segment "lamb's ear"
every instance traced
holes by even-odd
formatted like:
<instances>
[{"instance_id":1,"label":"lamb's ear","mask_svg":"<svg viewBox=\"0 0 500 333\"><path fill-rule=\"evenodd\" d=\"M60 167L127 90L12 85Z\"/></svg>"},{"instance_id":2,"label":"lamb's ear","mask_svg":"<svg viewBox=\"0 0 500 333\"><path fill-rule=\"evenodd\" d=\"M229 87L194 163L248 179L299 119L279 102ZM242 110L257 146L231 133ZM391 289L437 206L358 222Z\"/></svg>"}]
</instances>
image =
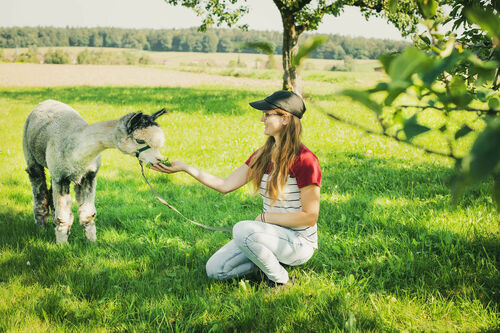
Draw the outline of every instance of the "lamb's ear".
<instances>
[{"instance_id":1,"label":"lamb's ear","mask_svg":"<svg viewBox=\"0 0 500 333\"><path fill-rule=\"evenodd\" d=\"M152 117L154 121L155 120L159 117L166 113L166 109L164 108L162 108L162 109L152 114L151 117Z\"/></svg>"},{"instance_id":2,"label":"lamb's ear","mask_svg":"<svg viewBox=\"0 0 500 333\"><path fill-rule=\"evenodd\" d=\"M137 126L140 122L143 115L143 113L141 112L137 112L130 117L126 123L127 134L129 134L133 132L137 127Z\"/></svg>"}]
</instances>

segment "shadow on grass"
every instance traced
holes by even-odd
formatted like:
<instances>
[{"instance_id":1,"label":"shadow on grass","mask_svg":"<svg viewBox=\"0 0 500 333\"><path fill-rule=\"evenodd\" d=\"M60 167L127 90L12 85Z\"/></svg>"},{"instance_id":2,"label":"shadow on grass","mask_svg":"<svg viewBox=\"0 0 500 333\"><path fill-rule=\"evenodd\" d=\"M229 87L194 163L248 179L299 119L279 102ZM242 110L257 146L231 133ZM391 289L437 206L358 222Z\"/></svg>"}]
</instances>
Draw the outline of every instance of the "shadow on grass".
<instances>
[{"instance_id":1,"label":"shadow on grass","mask_svg":"<svg viewBox=\"0 0 500 333\"><path fill-rule=\"evenodd\" d=\"M158 87L100 87L79 86L75 87L47 88L25 88L19 89L13 88L1 89L0 98L10 99L17 102L22 101L35 105L47 99L54 99L70 105L77 103L86 103L104 105L111 105L115 107L136 106L150 108L141 110L148 113L164 107L168 110L174 110L180 112L202 112L208 114L219 114L238 115L244 113L246 104L240 101L249 101L262 98L261 94L240 89L238 90L210 88L180 88ZM86 110L77 110L83 114Z\"/></svg>"},{"instance_id":2,"label":"shadow on grass","mask_svg":"<svg viewBox=\"0 0 500 333\"><path fill-rule=\"evenodd\" d=\"M420 164L408 169L396 159L379 159L346 153L328 159L336 162L323 166L324 185L321 191L332 199L322 201L319 226L323 233L323 248L308 265L316 271L335 271L341 276L353 275L357 279L368 279L371 290L393 291L402 290L416 294L423 291L431 294L435 291L452 298L457 295L479 298L486 307L492 301L497 309L500 305L500 277L497 272L500 255L500 235L476 231L474 217L465 219L463 229L455 225L455 229L470 230L471 232L459 233L442 224L459 215L452 206L449 182L453 170L429 164ZM470 211L478 210L478 217L486 211L490 216L482 216L491 223L496 223L496 214L490 200L491 183L485 183L468 190L460 204L465 207L460 214L475 216Z\"/></svg>"},{"instance_id":3,"label":"shadow on grass","mask_svg":"<svg viewBox=\"0 0 500 333\"><path fill-rule=\"evenodd\" d=\"M453 212L448 200L449 192L446 182L451 173L448 169L428 164L405 168L399 160L368 158L358 154L338 154L328 159L332 162L323 166L323 199L319 218L320 249L307 264L294 272L300 280L302 271L333 276L340 281L350 279L367 281L362 293L402 293L415 298L434 296L438 293L451 300L465 296L478 300L486 307L499 308L499 278L497 270L500 251L498 235L473 234L467 237L440 224L440 215L449 219ZM0 211L0 230L0 250L6 253L0 264L0 282L8 282L13 279L20 279L24 285L37 285L57 289L66 286L72 291L66 296L91 302L107 299L122 304L113 312L117 319L127 313L126 305L139 309L143 320L154 321L158 313L148 306L164 301L166 295L178 301L178 322L192 313L203 313L203 306L215 291L225 295L235 292L237 284L212 281L206 278L204 267L209 257L230 238L229 234L207 232L188 224L182 218L158 203L141 178L139 172L121 171L117 177L99 177L97 194L98 220L98 244L88 244L76 220L67 247L59 247L54 244L53 228L39 233L34 225L30 212ZM160 194L190 218L210 225L229 226L240 220L254 218L260 210L260 199L235 193L224 197L199 185L175 185L165 175L152 176L152 182ZM342 329L348 311L343 298L338 295L322 302L313 299L309 301L318 309L329 305L344 308L330 313L331 324ZM485 210L486 185L468 192L464 200L470 209ZM51 315L56 319L64 309L65 297L49 293L40 301L52 304ZM358 321L364 329L382 329L382 325L369 315L357 314ZM226 325L235 328L257 327L242 317L240 322ZM303 307L302 301L287 303L293 309ZM288 300L274 299L266 306L278 305ZM74 321L86 319L73 313Z\"/></svg>"}]
</instances>

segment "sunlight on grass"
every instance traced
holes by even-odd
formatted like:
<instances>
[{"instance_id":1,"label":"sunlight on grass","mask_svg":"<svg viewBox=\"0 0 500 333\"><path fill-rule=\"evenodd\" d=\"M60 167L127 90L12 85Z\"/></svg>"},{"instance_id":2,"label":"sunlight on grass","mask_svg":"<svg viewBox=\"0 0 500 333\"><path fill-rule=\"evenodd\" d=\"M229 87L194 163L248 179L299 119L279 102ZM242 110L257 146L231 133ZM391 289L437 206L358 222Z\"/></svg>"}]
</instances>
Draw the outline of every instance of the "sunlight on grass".
<instances>
[{"instance_id":1,"label":"sunlight on grass","mask_svg":"<svg viewBox=\"0 0 500 333\"><path fill-rule=\"evenodd\" d=\"M493 331L500 327L498 306L499 284L499 233L498 216L490 197L491 181L469 188L456 208L452 208L449 185L453 164L451 160L426 154L417 149L380 136L366 135L360 130L334 121L324 114L329 111L376 130L376 122L364 108L332 93L332 86L311 89L306 85L308 111L305 116L303 142L319 157L323 177L319 231L319 249L307 264L287 269L296 282L292 288L278 290L244 279L222 282L212 281L206 277L205 264L209 257L231 238L230 234L208 232L191 225L157 201L142 178L137 160L110 149L103 153L96 194L98 242L89 245L77 220L77 203L73 207L75 219L68 245L61 248L55 244L53 227L37 230L32 217L31 196L22 150L21 137L24 120L37 103L48 98L61 100L78 109L84 119L91 123L119 117L140 110L151 113L163 107L171 112L158 120L167 137L162 153L171 160L179 159L219 176L225 176L242 164L265 140L259 113L248 106L248 102L266 96L266 87L202 87L182 88L128 87L7 88L0 91L0 112L8 122L2 122L0 185L3 200L0 204L0 331L297 331L343 331L350 318L361 331ZM146 174L159 193L188 217L205 224L230 227L240 220L253 219L260 213L262 202L249 185L225 197L204 187L186 175L164 175L147 170ZM381 76L346 73L307 73L311 78L340 87L372 84ZM467 150L473 138L465 137L456 149ZM427 114L424 120L438 127L439 120ZM427 144L438 137L430 135L418 139Z\"/></svg>"}]
</instances>

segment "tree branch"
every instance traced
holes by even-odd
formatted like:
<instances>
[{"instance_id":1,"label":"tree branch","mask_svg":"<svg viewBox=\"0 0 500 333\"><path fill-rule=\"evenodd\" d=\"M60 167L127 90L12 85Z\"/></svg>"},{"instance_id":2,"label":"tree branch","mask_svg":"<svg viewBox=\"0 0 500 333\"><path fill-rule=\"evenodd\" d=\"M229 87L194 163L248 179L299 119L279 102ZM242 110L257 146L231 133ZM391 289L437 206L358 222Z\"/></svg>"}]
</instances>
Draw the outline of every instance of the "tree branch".
<instances>
[{"instance_id":1,"label":"tree branch","mask_svg":"<svg viewBox=\"0 0 500 333\"><path fill-rule=\"evenodd\" d=\"M410 141L401 139L396 136L393 136L386 133L385 130L382 132L376 132L370 129L348 121L342 119L330 113L327 113L328 116L340 122L364 131L365 133L388 137L400 143L404 143L414 147L423 151L426 153L454 159L455 161L459 158L454 155L452 151L448 153L445 153L431 150L421 145L418 145Z\"/></svg>"},{"instance_id":2,"label":"tree branch","mask_svg":"<svg viewBox=\"0 0 500 333\"><path fill-rule=\"evenodd\" d=\"M276 6L279 9L280 13L283 7L284 9L284 5L283 1L279 0L273 0L273 2L274 2Z\"/></svg>"},{"instance_id":3,"label":"tree branch","mask_svg":"<svg viewBox=\"0 0 500 333\"><path fill-rule=\"evenodd\" d=\"M362 0L357 0L352 3L351 6L356 6L362 8L367 8L375 11L378 13L382 11L383 9L383 1L377 1L377 3L373 3Z\"/></svg>"},{"instance_id":4,"label":"tree branch","mask_svg":"<svg viewBox=\"0 0 500 333\"><path fill-rule=\"evenodd\" d=\"M418 105L399 105L401 106L396 106L396 108L409 108L430 109L434 109L444 111L462 111L475 112L479 112L483 113L490 114L500 113L500 110L492 109L482 109L466 107L458 108L448 108L433 106L428 105L424 106Z\"/></svg>"},{"instance_id":5,"label":"tree branch","mask_svg":"<svg viewBox=\"0 0 500 333\"><path fill-rule=\"evenodd\" d=\"M301 35L306 29L306 26L303 24L299 25L296 25L295 28L297 35Z\"/></svg>"},{"instance_id":6,"label":"tree branch","mask_svg":"<svg viewBox=\"0 0 500 333\"><path fill-rule=\"evenodd\" d=\"M492 89L497 91L500 86L500 84L498 80L499 78L500 71L500 67L498 67L496 73L495 77L493 81L493 85Z\"/></svg>"}]
</instances>

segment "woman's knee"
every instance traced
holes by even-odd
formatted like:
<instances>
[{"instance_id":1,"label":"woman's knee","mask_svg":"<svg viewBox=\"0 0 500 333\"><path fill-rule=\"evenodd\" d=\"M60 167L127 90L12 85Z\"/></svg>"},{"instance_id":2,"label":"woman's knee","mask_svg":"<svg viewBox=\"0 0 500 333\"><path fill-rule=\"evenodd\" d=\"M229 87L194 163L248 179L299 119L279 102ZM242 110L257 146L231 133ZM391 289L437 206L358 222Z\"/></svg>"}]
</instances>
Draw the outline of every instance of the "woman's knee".
<instances>
[{"instance_id":1,"label":"woman's knee","mask_svg":"<svg viewBox=\"0 0 500 333\"><path fill-rule=\"evenodd\" d=\"M240 221L233 226L233 238L238 245L241 245L247 238L250 235L256 231L256 224L259 222L251 221Z\"/></svg>"},{"instance_id":2,"label":"woman's knee","mask_svg":"<svg viewBox=\"0 0 500 333\"><path fill-rule=\"evenodd\" d=\"M208 277L214 279L220 279L220 275L221 271L220 265L218 265L217 260L216 261L213 255L207 262L206 265L206 272Z\"/></svg>"}]
</instances>

